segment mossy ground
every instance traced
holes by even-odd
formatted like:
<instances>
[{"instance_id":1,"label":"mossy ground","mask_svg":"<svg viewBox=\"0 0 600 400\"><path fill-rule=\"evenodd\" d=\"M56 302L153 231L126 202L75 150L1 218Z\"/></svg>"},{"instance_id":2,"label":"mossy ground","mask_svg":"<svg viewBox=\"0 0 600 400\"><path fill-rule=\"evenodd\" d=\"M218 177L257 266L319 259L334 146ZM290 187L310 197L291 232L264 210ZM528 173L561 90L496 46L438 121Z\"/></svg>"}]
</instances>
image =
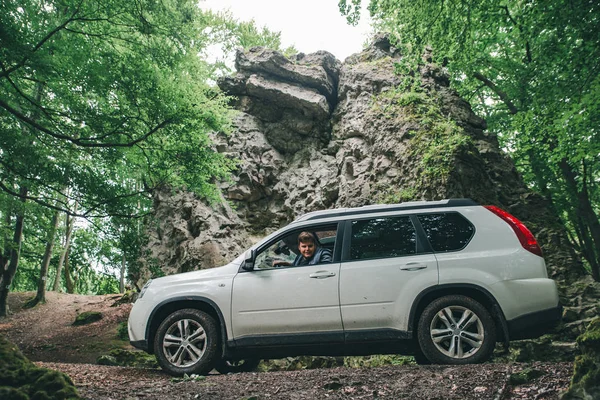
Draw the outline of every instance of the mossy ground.
<instances>
[{"instance_id":1,"label":"mossy ground","mask_svg":"<svg viewBox=\"0 0 600 400\"><path fill-rule=\"evenodd\" d=\"M536 369L529 368L525 368L525 369L517 373L511 374L509 379L509 383L514 386L521 385L531 382L531 381L540 377L544 375L544 372Z\"/></svg>"},{"instance_id":2,"label":"mossy ground","mask_svg":"<svg viewBox=\"0 0 600 400\"><path fill-rule=\"evenodd\" d=\"M34 400L69 399L78 399L80 398L74 385L70 378L63 373L47 369L38 367L26 358L23 355L18 348L7 340L2 336L0 336L0 398L7 399L30 399Z\"/></svg>"},{"instance_id":3,"label":"mossy ground","mask_svg":"<svg viewBox=\"0 0 600 400\"><path fill-rule=\"evenodd\" d=\"M600 399L600 318L596 318L591 321L586 330L582 335L577 338L577 342L581 350L582 354L575 359L574 372L570 387L563 397L564 400L577 399Z\"/></svg>"},{"instance_id":4,"label":"mossy ground","mask_svg":"<svg viewBox=\"0 0 600 400\"><path fill-rule=\"evenodd\" d=\"M113 349L106 355L100 356L97 361L98 364L102 365L125 366L139 368L159 368L155 356L139 351L132 351L121 349Z\"/></svg>"},{"instance_id":5,"label":"mossy ground","mask_svg":"<svg viewBox=\"0 0 600 400\"><path fill-rule=\"evenodd\" d=\"M93 311L87 311L89 312L84 312L78 315L73 323L74 326L77 326L89 324L98 321L103 318L102 317L102 313L101 312Z\"/></svg>"}]
</instances>

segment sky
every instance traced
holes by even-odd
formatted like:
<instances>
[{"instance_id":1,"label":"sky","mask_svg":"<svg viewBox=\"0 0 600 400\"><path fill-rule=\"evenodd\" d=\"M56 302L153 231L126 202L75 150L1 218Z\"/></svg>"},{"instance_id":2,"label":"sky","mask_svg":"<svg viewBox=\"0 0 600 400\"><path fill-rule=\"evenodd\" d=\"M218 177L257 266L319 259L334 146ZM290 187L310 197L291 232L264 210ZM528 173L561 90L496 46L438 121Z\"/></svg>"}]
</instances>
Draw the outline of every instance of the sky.
<instances>
[{"instance_id":1,"label":"sky","mask_svg":"<svg viewBox=\"0 0 600 400\"><path fill-rule=\"evenodd\" d=\"M237 20L247 21L254 19L258 27L266 26L269 30L281 32L282 49L294 44L297 50L304 53L310 53L319 50L326 50L333 54L341 61L350 55L361 51L370 31L368 14L363 12L360 23L356 28L347 24L345 18L340 14L337 0L200 0L200 6L214 11L229 10Z\"/></svg>"}]
</instances>

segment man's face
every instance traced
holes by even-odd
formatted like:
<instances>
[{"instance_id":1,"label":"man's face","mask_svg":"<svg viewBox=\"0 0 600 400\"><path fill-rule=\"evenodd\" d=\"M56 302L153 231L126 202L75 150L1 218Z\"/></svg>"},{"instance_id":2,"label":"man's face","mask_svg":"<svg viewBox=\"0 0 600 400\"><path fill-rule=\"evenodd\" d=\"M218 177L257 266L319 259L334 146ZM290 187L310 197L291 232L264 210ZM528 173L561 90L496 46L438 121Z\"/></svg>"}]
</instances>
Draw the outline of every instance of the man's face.
<instances>
[{"instance_id":1,"label":"man's face","mask_svg":"<svg viewBox=\"0 0 600 400\"><path fill-rule=\"evenodd\" d=\"M309 242L303 243L305 242L300 242L299 247L298 247L300 252L304 258L311 258L315 251L315 245L313 242Z\"/></svg>"}]
</instances>

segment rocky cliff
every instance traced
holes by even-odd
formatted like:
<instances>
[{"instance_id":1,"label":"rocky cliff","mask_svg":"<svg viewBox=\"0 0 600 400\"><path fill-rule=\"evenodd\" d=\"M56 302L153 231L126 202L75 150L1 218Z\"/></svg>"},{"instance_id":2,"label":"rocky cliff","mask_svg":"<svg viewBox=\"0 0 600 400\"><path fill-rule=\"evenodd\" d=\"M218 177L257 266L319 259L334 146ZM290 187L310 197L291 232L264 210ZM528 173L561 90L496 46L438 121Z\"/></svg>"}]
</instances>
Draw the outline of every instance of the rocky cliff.
<instances>
[{"instance_id":1,"label":"rocky cliff","mask_svg":"<svg viewBox=\"0 0 600 400\"><path fill-rule=\"evenodd\" d=\"M516 170L513 161L500 149L496 136L486 132L486 122L474 114L469 104L449 87L449 80L442 69L428 63L427 56L418 71L403 71L403 57L385 36L380 36L365 50L348 58L342 63L325 51L306 55L301 53L289 58L269 49L257 48L238 53L236 59L237 75L219 80L220 88L231 96L237 113L232 134L215 133L214 140L217 150L239 161L232 181L220 183L223 202L209 205L188 193L157 193L155 197L155 223L151 230L141 281L148 277L153 267L167 274L214 267L232 259L263 235L284 225L305 212L336 207L352 207L375 203L467 197L484 204L494 204L508 210L526 223L537 237L545 253L549 274L560 283L566 301L572 305L572 334L581 333L583 320L598 312L597 303L582 299L600 295L600 289L583 277L583 268L569 246L559 220L542 197L528 190ZM589 294L568 293L574 282L582 282ZM577 304L566 297L581 296Z\"/></svg>"}]
</instances>

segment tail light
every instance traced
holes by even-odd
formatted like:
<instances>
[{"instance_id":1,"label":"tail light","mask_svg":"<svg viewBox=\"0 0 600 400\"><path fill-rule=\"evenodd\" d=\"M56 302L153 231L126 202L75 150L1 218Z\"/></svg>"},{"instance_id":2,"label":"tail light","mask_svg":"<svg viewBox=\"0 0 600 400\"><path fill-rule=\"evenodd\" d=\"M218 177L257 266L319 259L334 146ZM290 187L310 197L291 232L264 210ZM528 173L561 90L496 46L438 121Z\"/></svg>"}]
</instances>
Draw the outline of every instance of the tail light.
<instances>
[{"instance_id":1,"label":"tail light","mask_svg":"<svg viewBox=\"0 0 600 400\"><path fill-rule=\"evenodd\" d=\"M538 256L543 257L542 251L537 241L529 229L518 219L509 213L495 206L485 206L485 208L492 212L509 224L516 234L523 248Z\"/></svg>"}]
</instances>

